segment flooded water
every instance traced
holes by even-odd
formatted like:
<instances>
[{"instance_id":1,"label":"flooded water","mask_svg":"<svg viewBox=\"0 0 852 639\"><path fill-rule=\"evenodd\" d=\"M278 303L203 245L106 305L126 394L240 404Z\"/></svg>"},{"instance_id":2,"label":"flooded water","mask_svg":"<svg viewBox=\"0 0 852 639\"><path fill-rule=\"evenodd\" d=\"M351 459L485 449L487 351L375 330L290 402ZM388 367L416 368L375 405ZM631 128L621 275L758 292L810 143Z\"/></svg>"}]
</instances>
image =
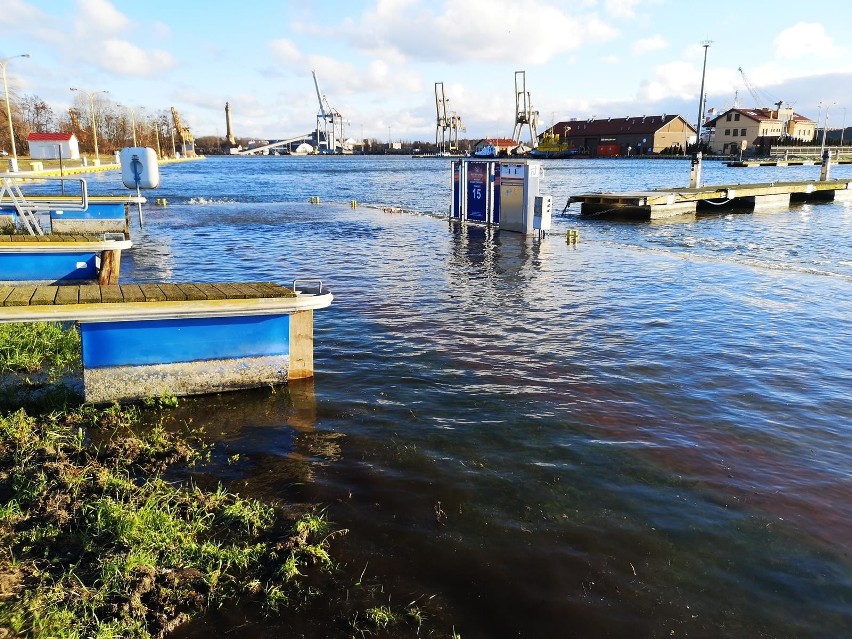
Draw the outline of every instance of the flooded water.
<instances>
[{"instance_id":1,"label":"flooded water","mask_svg":"<svg viewBox=\"0 0 852 639\"><path fill-rule=\"evenodd\" d=\"M316 375L313 384L187 400L179 410L218 437L222 476L245 494L320 502L348 536L336 542L350 567L394 594L393 605L432 598L464 639L492 637L849 637L852 618L852 204L806 204L768 213L723 215L646 223L582 220L572 206L543 240L477 227L454 227L442 216L448 208L449 164L445 160L365 157L218 158L162 168L163 187L149 198L166 197L169 207L145 206L145 229L134 228L134 248L123 258L122 281L291 280L318 277L336 294L333 306L315 315ZM687 185L688 161L546 161L543 188L560 212L570 194ZM724 184L817 178L820 167L735 169L707 161L703 181ZM119 191L118 178L104 174L89 183L94 193ZM283 636L274 618L252 626L249 636ZM227 637L232 627L209 623L204 633ZM565 243L566 229L580 230L576 247ZM832 177L852 176L852 166L839 166ZM378 204L412 211L401 213L362 205Z\"/></svg>"}]
</instances>

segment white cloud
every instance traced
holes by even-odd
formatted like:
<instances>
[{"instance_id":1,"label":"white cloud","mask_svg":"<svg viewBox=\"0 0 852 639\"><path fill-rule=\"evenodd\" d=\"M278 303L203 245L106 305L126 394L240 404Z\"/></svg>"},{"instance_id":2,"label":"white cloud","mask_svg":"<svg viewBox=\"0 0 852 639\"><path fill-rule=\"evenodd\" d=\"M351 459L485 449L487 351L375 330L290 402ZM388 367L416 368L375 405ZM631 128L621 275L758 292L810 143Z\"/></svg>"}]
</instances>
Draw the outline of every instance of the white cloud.
<instances>
[{"instance_id":1,"label":"white cloud","mask_svg":"<svg viewBox=\"0 0 852 639\"><path fill-rule=\"evenodd\" d=\"M699 93L700 77L700 71L687 62L677 61L657 67L653 78L644 82L640 87L639 98L651 102L673 97L685 99L695 96Z\"/></svg>"},{"instance_id":2,"label":"white cloud","mask_svg":"<svg viewBox=\"0 0 852 639\"><path fill-rule=\"evenodd\" d=\"M845 49L835 44L832 38L827 34L823 25L818 23L809 23L801 22L784 30L775 39L775 56L780 59L791 59L814 56L827 59L838 58L845 54Z\"/></svg>"},{"instance_id":3,"label":"white cloud","mask_svg":"<svg viewBox=\"0 0 852 639\"><path fill-rule=\"evenodd\" d=\"M617 56L613 55L609 55L601 58L600 61L606 64L612 65L616 65L621 62L621 58Z\"/></svg>"},{"instance_id":4,"label":"white cloud","mask_svg":"<svg viewBox=\"0 0 852 639\"><path fill-rule=\"evenodd\" d=\"M110 39L99 43L97 53L89 61L108 71L124 76L147 77L152 77L175 67L178 62L167 52L155 50L144 50L126 40Z\"/></svg>"},{"instance_id":5,"label":"white cloud","mask_svg":"<svg viewBox=\"0 0 852 639\"><path fill-rule=\"evenodd\" d=\"M607 0L604 4L607 13L614 17L621 18L633 18L635 15L634 7L640 3L640 0Z\"/></svg>"},{"instance_id":6,"label":"white cloud","mask_svg":"<svg viewBox=\"0 0 852 639\"><path fill-rule=\"evenodd\" d=\"M582 15L561 10L540 0L532 0L522 3L512 0L448 0L436 11L431 4L415 2L411 0L380 0L374 11L366 13L357 21L346 21L340 31L363 50L375 52L391 50L407 57L456 63L472 60L524 64L544 64L560 54L580 48L587 41L601 42L616 37L617 31L594 14Z\"/></svg>"},{"instance_id":7,"label":"white cloud","mask_svg":"<svg viewBox=\"0 0 852 639\"><path fill-rule=\"evenodd\" d=\"M102 37L109 37L120 33L129 27L130 21L124 14L117 10L113 4L107 0L77 0L77 17L75 24L78 34L82 35L87 34L96 35Z\"/></svg>"},{"instance_id":8,"label":"white cloud","mask_svg":"<svg viewBox=\"0 0 852 639\"><path fill-rule=\"evenodd\" d=\"M640 55L646 53L667 48L669 45L665 39L658 35L655 35L648 38L641 39L635 42L632 46L633 53Z\"/></svg>"},{"instance_id":9,"label":"white cloud","mask_svg":"<svg viewBox=\"0 0 852 639\"><path fill-rule=\"evenodd\" d=\"M42 10L35 6L19 0L4 0L2 11L0 11L0 25L17 26L28 26L42 22L47 16Z\"/></svg>"},{"instance_id":10,"label":"white cloud","mask_svg":"<svg viewBox=\"0 0 852 639\"><path fill-rule=\"evenodd\" d=\"M281 61L290 64L296 64L301 62L304 57L295 44L291 40L285 39L278 39L270 42L268 46L272 55Z\"/></svg>"},{"instance_id":11,"label":"white cloud","mask_svg":"<svg viewBox=\"0 0 852 639\"><path fill-rule=\"evenodd\" d=\"M420 92L423 86L418 74L394 64L393 56L383 57L356 63L321 55L310 55L303 53L291 40L280 39L269 42L268 48L275 60L295 71L300 76L305 74L306 70L315 71L322 90L328 92L329 100L342 100L341 94L365 93L373 91L381 95L394 95L403 92ZM307 83L313 83L311 78Z\"/></svg>"}]
</instances>

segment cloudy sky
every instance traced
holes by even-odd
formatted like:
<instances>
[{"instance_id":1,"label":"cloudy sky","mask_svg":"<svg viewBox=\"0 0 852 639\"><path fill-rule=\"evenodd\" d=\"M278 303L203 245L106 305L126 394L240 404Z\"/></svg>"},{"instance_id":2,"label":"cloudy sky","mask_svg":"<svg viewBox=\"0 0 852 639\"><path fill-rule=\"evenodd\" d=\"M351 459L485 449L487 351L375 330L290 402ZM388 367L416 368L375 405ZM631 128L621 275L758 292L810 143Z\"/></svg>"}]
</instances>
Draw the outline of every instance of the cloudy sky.
<instances>
[{"instance_id":1,"label":"cloudy sky","mask_svg":"<svg viewBox=\"0 0 852 639\"><path fill-rule=\"evenodd\" d=\"M830 126L840 127L852 102L852 56L846 35L852 20L852 1L826 0L808 6L799 0L698 2L687 0L249 0L3 0L0 9L0 60L25 52L32 57L9 61L7 71L12 92L38 95L59 111L73 104L69 87L108 91L113 102L156 111L174 106L196 136L225 134L224 103L230 101L235 135L278 139L302 134L315 128L317 101L311 71L316 71L322 92L349 123L347 135L412 140L435 139L434 83L443 81L452 109L464 118L468 137L509 136L514 128L514 72L522 69L543 129L555 121L577 118L677 113L696 121L705 42L709 40L705 89L709 107L762 106L781 100L815 120L830 106ZM757 104L738 70L740 66L763 103Z\"/></svg>"}]
</instances>

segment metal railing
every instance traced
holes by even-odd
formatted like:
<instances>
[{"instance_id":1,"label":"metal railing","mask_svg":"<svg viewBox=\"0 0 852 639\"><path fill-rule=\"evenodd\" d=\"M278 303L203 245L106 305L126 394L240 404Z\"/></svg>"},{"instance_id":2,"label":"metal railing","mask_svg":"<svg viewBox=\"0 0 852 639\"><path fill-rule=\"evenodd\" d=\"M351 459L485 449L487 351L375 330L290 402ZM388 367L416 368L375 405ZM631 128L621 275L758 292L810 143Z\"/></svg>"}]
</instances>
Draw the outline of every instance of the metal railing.
<instances>
[{"instance_id":1,"label":"metal railing","mask_svg":"<svg viewBox=\"0 0 852 639\"><path fill-rule=\"evenodd\" d=\"M80 210L84 211L88 209L88 200L87 183L85 178L42 177L38 181L48 181L59 182L63 193L61 197L46 195L32 195L28 196L23 193L20 186L20 180L9 176L0 176L0 210L5 207L12 207L28 233L32 235L44 235L35 213L56 210ZM65 182L76 182L80 184L79 195L64 196Z\"/></svg>"}]
</instances>

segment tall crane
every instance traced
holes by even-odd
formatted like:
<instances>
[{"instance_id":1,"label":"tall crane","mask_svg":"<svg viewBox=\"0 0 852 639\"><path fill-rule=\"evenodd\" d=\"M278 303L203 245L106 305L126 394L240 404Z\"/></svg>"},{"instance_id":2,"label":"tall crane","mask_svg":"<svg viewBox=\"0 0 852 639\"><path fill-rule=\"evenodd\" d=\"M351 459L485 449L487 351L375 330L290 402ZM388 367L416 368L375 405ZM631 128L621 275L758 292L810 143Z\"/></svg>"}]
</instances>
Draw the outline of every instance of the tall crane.
<instances>
[{"instance_id":1,"label":"tall crane","mask_svg":"<svg viewBox=\"0 0 852 639\"><path fill-rule=\"evenodd\" d=\"M449 119L450 141L450 152L457 152L459 149L459 131L466 131L466 127L462 124L462 117L454 111L450 115Z\"/></svg>"},{"instance_id":2,"label":"tall crane","mask_svg":"<svg viewBox=\"0 0 852 639\"><path fill-rule=\"evenodd\" d=\"M747 89L755 103L754 106L757 108L764 108L771 104L775 105L779 110L784 101L776 101L774 97L754 86L748 78L742 68L743 67L738 67L738 71L742 78L744 86Z\"/></svg>"},{"instance_id":3,"label":"tall crane","mask_svg":"<svg viewBox=\"0 0 852 639\"><path fill-rule=\"evenodd\" d=\"M524 126L528 127L530 132L532 149L538 146L537 123L539 112L532 109L530 94L526 89L525 76L525 71L515 71L515 80L516 114L515 128L513 134L513 139L520 142L520 137Z\"/></svg>"},{"instance_id":4,"label":"tall crane","mask_svg":"<svg viewBox=\"0 0 852 639\"><path fill-rule=\"evenodd\" d=\"M446 142L447 144L447 133L450 128L450 121L448 113L448 100L445 95L443 82L435 82L435 91L436 111L437 115L436 122L436 135L435 142L438 154L447 152Z\"/></svg>"},{"instance_id":5,"label":"tall crane","mask_svg":"<svg viewBox=\"0 0 852 639\"><path fill-rule=\"evenodd\" d=\"M180 117L176 108L171 106L171 111L175 130L178 134L181 140L182 146L182 153L184 157L195 157L194 144L194 137L189 128L182 125Z\"/></svg>"},{"instance_id":6,"label":"tall crane","mask_svg":"<svg viewBox=\"0 0 852 639\"><path fill-rule=\"evenodd\" d=\"M316 140L318 153L334 154L342 150L344 141L343 130L343 118L338 111L330 106L325 95L321 93L315 71L312 71L319 107L317 117ZM323 149L323 140L325 145Z\"/></svg>"}]
</instances>

